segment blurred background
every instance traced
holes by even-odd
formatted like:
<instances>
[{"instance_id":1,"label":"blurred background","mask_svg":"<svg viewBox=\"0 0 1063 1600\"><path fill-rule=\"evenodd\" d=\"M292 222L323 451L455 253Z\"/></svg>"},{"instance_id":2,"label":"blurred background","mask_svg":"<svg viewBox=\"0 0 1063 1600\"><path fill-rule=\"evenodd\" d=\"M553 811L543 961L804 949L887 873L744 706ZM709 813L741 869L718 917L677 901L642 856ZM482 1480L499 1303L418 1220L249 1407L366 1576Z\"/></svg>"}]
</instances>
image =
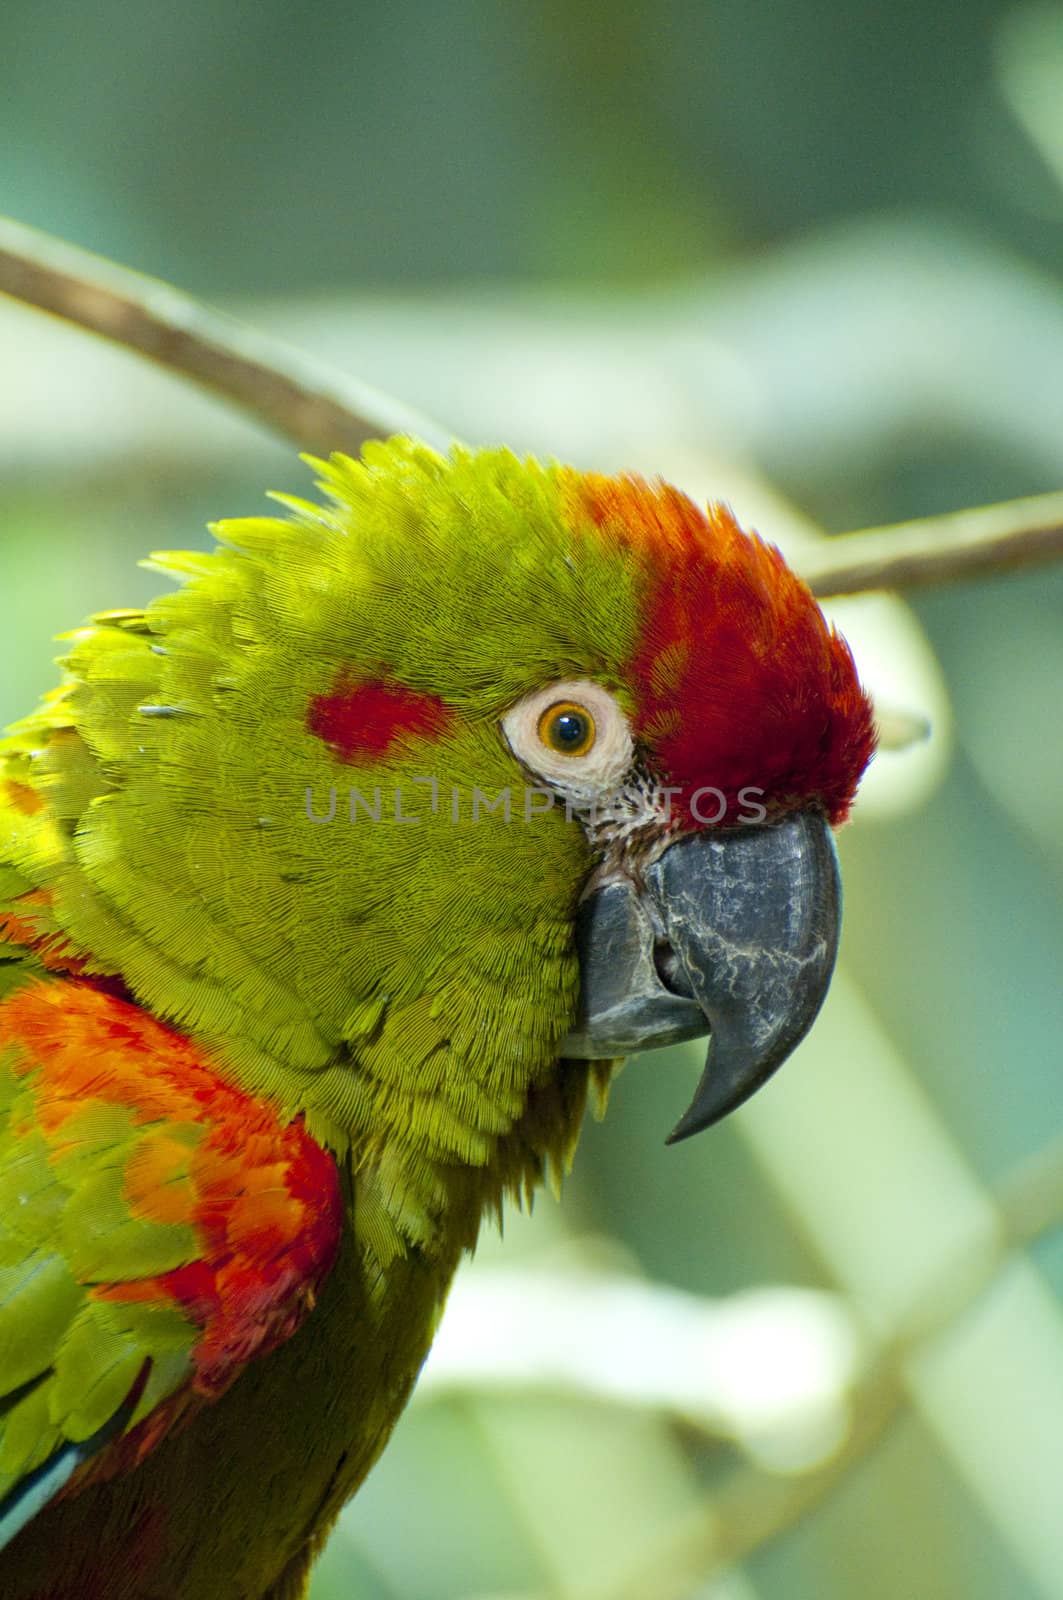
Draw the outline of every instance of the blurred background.
<instances>
[{"instance_id":1,"label":"blurred background","mask_svg":"<svg viewBox=\"0 0 1063 1600\"><path fill-rule=\"evenodd\" d=\"M735 508L800 562L829 533L1063 487L1063 5L978 0L612 3L281 0L6 0L0 20L0 210L174 283L422 408L468 440L505 442L590 466L657 471ZM840 846L848 901L841 971L814 1035L767 1091L720 1129L669 1151L662 1144L699 1070L696 1050L633 1061L618 1082L606 1122L588 1127L561 1205L546 1193L464 1270L419 1394L318 1567L312 1600L1056 1600L1063 1595L1063 1242L1060 1237L1063 999L1063 566L836 607L882 709L930 739L880 758ZM77 332L0 303L0 723L22 714L55 678L53 635L98 608L143 603L159 585L134 562L152 548L207 546L206 519L256 511L267 487L309 492L295 453L216 403Z\"/></svg>"}]
</instances>

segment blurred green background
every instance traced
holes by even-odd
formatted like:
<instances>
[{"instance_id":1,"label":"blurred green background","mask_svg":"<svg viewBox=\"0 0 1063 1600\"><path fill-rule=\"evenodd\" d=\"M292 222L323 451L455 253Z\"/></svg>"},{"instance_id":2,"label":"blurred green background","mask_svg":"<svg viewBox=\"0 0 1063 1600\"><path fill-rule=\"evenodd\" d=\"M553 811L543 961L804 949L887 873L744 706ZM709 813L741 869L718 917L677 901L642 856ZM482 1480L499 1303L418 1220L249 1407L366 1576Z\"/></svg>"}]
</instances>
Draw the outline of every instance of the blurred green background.
<instances>
[{"instance_id":1,"label":"blurred green background","mask_svg":"<svg viewBox=\"0 0 1063 1600\"><path fill-rule=\"evenodd\" d=\"M599 467L634 466L722 496L799 558L808 519L828 532L1061 487L1063 466L1063 6L976 0L744 3L739 0L323 3L7 0L0 15L0 210L174 282L420 406L472 441L500 440ZM766 1092L722 1128L671 1151L662 1147L698 1066L681 1052L634 1062L619 1081L606 1122L589 1127L560 1208L548 1194L462 1275L438 1358L382 1462L340 1525L315 1577L312 1600L1028 1600L1063 1597L1063 1248L1048 1226L951 1317L948 1290L1000 1237L993 1187L1061 1134L1063 1013L1063 567L838 609L881 704L932 718L930 743L884 757L840 846L848 898L842 972L814 1036ZM207 544L206 518L256 510L267 486L307 492L294 454L208 400L73 331L0 304L0 722L21 714L54 679L52 635L100 607L142 603L159 584L133 563L152 548Z\"/></svg>"}]
</instances>

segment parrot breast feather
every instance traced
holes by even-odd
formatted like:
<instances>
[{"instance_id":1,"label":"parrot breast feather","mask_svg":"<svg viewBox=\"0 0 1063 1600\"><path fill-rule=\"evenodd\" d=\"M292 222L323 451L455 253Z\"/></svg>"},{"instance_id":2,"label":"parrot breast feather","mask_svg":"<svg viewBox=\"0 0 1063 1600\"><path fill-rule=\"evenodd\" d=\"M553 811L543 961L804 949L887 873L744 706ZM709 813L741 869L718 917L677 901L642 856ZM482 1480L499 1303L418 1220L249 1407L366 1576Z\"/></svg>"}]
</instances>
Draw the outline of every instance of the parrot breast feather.
<instances>
[{"instance_id":1,"label":"parrot breast feather","mask_svg":"<svg viewBox=\"0 0 1063 1600\"><path fill-rule=\"evenodd\" d=\"M183 1416L222 1393L250 1360L278 1346L302 1323L335 1259L343 1215L335 1161L295 1121L285 1126L267 1105L220 1081L201 1052L134 1006L90 983L32 978L0 1005L0 1547L73 1476L108 1475L134 1466Z\"/></svg>"}]
</instances>

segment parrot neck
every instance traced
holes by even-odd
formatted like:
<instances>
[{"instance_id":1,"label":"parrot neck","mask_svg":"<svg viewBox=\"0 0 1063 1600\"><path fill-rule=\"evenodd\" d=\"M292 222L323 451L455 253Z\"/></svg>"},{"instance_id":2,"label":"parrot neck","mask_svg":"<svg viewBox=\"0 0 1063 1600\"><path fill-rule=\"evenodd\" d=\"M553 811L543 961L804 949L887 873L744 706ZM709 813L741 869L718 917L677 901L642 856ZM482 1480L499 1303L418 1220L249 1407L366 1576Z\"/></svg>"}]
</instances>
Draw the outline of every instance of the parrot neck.
<instances>
[{"instance_id":1,"label":"parrot neck","mask_svg":"<svg viewBox=\"0 0 1063 1600\"><path fill-rule=\"evenodd\" d=\"M399 1258L413 1254L438 1263L446 1275L454 1269L462 1253L474 1249L482 1219L487 1215L501 1221L505 1202L529 1206L535 1191L545 1180L556 1193L572 1162L589 1094L596 1114L601 1113L617 1063L561 1060L554 1071L528 1094L525 1109L509 1131L494 1138L488 1159L478 1165L434 1156L414 1139L352 1144L349 1157L353 1197L350 1222L365 1261L368 1281L384 1290L389 1270Z\"/></svg>"}]
</instances>

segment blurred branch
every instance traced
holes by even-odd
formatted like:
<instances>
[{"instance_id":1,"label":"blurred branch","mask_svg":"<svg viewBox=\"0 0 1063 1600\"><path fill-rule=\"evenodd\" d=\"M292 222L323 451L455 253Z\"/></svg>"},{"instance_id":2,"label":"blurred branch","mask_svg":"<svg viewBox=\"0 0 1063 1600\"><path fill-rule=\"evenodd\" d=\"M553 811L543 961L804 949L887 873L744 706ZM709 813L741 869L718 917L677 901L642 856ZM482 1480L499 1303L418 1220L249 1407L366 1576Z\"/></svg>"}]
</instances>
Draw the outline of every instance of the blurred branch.
<instances>
[{"instance_id":1,"label":"blurred branch","mask_svg":"<svg viewBox=\"0 0 1063 1600\"><path fill-rule=\"evenodd\" d=\"M367 385L313 361L156 280L132 272L37 230L0 216L0 292L117 343L227 399L303 449L323 455L337 449L357 454L366 439L409 432L444 449L452 438L442 427Z\"/></svg>"},{"instance_id":2,"label":"blurred branch","mask_svg":"<svg viewBox=\"0 0 1063 1600\"><path fill-rule=\"evenodd\" d=\"M178 372L303 448L319 454L338 449L357 454L365 440L405 431L445 450L454 436L437 423L378 390L255 331L159 281L137 274L28 226L0 217L0 292L139 353L166 370ZM848 534L824 542L822 550L802 561L804 572L817 596L827 597L885 588L909 588L1063 559L1063 494L1053 494Z\"/></svg>"},{"instance_id":3,"label":"blurred branch","mask_svg":"<svg viewBox=\"0 0 1063 1600\"><path fill-rule=\"evenodd\" d=\"M1053 493L840 536L824 542L822 553L804 564L804 574L816 596L823 598L877 589L919 587L1063 559L1063 493Z\"/></svg>"},{"instance_id":4,"label":"blurred branch","mask_svg":"<svg viewBox=\"0 0 1063 1600\"><path fill-rule=\"evenodd\" d=\"M808 1449L794 1439L810 1429L838 1438L846 1426L845 1398L859 1371L861 1352L854 1319L838 1295L791 1287L766 1287L715 1300L606 1270L574 1271L569 1268L482 1269L459 1279L417 1388L420 1399L448 1391L513 1394L545 1391L671 1413L716 1437L732 1438L778 1460L770 1440L782 1438L786 1460L810 1459ZM770 1389L748 1361L751 1347L759 1352L761 1367L773 1374ZM622 1347L609 1343L617 1326L626 1330ZM646 1349L655 1351L651 1365L642 1358ZM817 1441L811 1459L823 1453Z\"/></svg>"},{"instance_id":5,"label":"blurred branch","mask_svg":"<svg viewBox=\"0 0 1063 1600\"><path fill-rule=\"evenodd\" d=\"M903 752L927 740L931 733L931 723L923 714L903 708L881 704L875 701L875 719L879 751Z\"/></svg>"}]
</instances>

